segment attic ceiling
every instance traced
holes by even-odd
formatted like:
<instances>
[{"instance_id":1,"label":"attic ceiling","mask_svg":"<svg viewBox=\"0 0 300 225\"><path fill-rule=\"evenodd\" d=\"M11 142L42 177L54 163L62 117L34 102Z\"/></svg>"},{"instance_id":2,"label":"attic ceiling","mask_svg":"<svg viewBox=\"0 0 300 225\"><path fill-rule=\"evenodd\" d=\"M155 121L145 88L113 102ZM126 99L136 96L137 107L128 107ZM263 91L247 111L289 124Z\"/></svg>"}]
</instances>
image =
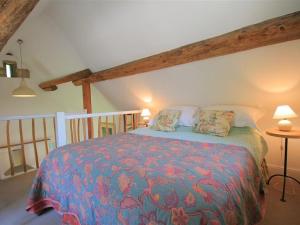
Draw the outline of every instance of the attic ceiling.
<instances>
[{"instance_id":1,"label":"attic ceiling","mask_svg":"<svg viewBox=\"0 0 300 225\"><path fill-rule=\"evenodd\" d=\"M298 11L300 7L300 2L296 0L262 1L246 1L242 0L228 1L208 1L196 0L186 1L182 0L177 1L125 0L121 1L93 0L50 0L40 0L28 19L27 24L23 25L17 35L22 36L27 30L34 31L31 35L39 35L39 31L33 27L38 20L45 21L44 27L53 25L55 33L59 33L66 41L83 66L78 70L89 68L93 72L99 71L185 45L203 40L272 18ZM30 47L44 44L57 45L56 40L51 40L34 37L38 42L31 41L29 36L26 41ZM48 79L59 77L77 71L73 69L68 72L61 73L59 70L51 75ZM13 49L10 44L3 52ZM64 50L60 49L62 55Z\"/></svg>"},{"instance_id":2,"label":"attic ceiling","mask_svg":"<svg viewBox=\"0 0 300 225\"><path fill-rule=\"evenodd\" d=\"M223 0L217 1L157 1L143 0L139 1L131 0L116 1L94 0L87 1L83 0L41 0L4 49L4 52L16 50L14 41L19 37L25 39L24 47L25 63L36 71L32 76L36 83L55 78L89 68L93 72L110 68L128 62L212 37L252 24L300 10L300 4L299 0L261 1L227 1ZM134 77L117 81L106 81L95 86L120 108L130 108L135 106L135 89L139 86L146 90L152 88L143 83L146 81L154 85L162 81L153 73L151 82L143 77L139 79ZM130 100L123 101L114 96L116 92L125 94ZM130 84L132 80L139 81L134 85ZM167 75L164 79L171 79ZM163 70L156 74L164 73Z\"/></svg>"},{"instance_id":3,"label":"attic ceiling","mask_svg":"<svg viewBox=\"0 0 300 225\"><path fill-rule=\"evenodd\" d=\"M249 25L275 17L293 12L300 8L300 1L272 1L272 5L269 1L148 1L141 1L57 1L51 2L45 12L64 32L84 62L93 72L113 67L128 62L212 37Z\"/></svg>"}]
</instances>

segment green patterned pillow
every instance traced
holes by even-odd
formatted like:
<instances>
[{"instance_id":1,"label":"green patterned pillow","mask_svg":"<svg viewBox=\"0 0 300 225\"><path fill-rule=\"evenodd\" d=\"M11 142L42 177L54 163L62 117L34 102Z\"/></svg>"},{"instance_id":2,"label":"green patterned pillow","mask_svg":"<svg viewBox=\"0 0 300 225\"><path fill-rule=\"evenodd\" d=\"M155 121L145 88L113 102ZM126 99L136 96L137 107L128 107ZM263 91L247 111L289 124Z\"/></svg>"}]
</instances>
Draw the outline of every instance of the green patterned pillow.
<instances>
[{"instance_id":1,"label":"green patterned pillow","mask_svg":"<svg viewBox=\"0 0 300 225\"><path fill-rule=\"evenodd\" d=\"M196 123L193 128L193 131L196 132L205 134L209 134L223 137L227 136L230 130L232 121L234 116L234 112L232 111L228 111L208 110L200 110L195 114Z\"/></svg>"},{"instance_id":2,"label":"green patterned pillow","mask_svg":"<svg viewBox=\"0 0 300 225\"><path fill-rule=\"evenodd\" d=\"M176 130L175 128L179 121L180 115L181 115L181 111L177 110L163 110L159 112L159 113L156 117L154 123L150 128L154 130L163 131L172 132Z\"/></svg>"}]
</instances>

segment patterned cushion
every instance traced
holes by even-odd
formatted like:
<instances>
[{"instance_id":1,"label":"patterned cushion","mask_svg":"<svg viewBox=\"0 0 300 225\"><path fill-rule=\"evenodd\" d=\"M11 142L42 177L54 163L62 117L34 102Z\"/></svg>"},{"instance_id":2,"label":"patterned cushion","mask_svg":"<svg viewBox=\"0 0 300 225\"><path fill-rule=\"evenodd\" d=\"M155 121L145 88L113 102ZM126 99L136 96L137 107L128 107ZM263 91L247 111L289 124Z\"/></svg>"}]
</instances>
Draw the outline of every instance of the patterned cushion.
<instances>
[{"instance_id":1,"label":"patterned cushion","mask_svg":"<svg viewBox=\"0 0 300 225\"><path fill-rule=\"evenodd\" d=\"M177 110L161 110L157 116L156 116L154 124L150 127L151 129L161 131L166 131L171 132L175 131L175 128L179 121L180 115L181 115L181 111Z\"/></svg>"},{"instance_id":2,"label":"patterned cushion","mask_svg":"<svg viewBox=\"0 0 300 225\"><path fill-rule=\"evenodd\" d=\"M195 127L194 125L193 130L195 132L206 134L209 134L222 137L227 136L230 130L232 121L233 120L234 112L232 111L228 111L208 110L200 110L196 113L195 117L196 121Z\"/></svg>"}]
</instances>

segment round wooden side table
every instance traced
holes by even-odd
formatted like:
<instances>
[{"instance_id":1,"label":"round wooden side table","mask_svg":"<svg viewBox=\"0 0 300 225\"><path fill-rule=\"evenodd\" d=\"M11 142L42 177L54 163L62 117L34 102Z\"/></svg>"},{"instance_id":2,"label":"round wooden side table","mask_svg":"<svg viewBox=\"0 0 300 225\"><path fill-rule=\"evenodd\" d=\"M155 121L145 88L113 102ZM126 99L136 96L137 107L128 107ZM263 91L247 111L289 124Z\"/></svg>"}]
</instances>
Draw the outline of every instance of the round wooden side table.
<instances>
[{"instance_id":1,"label":"round wooden side table","mask_svg":"<svg viewBox=\"0 0 300 225\"><path fill-rule=\"evenodd\" d=\"M285 145L284 164L284 173L282 174L275 174L270 177L267 182L267 184L269 184L273 177L280 176L284 177L283 178L283 187L282 196L280 200L284 202L285 202L285 194L286 178L289 178L295 181L299 184L300 184L300 180L299 182L297 179L287 175L287 166L288 148L288 140L289 138L300 139L300 130L282 131L278 130L277 128L273 128L266 131L266 135L267 134L271 136L283 138L285 139Z\"/></svg>"}]
</instances>

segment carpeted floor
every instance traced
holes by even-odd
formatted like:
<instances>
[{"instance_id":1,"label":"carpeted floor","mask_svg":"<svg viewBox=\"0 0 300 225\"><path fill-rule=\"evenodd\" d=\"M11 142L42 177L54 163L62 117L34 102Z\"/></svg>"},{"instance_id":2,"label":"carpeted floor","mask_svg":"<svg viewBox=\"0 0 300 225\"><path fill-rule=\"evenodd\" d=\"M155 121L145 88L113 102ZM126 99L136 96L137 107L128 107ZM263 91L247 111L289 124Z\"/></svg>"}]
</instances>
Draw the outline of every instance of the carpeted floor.
<instances>
[{"instance_id":1,"label":"carpeted floor","mask_svg":"<svg viewBox=\"0 0 300 225\"><path fill-rule=\"evenodd\" d=\"M61 225L61 217L53 210L47 212L39 216L28 213L25 210L25 206L28 193L30 189L32 180L35 174L33 171L25 175L21 175L4 181L0 181L0 225ZM294 182L288 182L288 186L287 189L289 193L286 196L287 202L284 203L280 201L281 193L281 182L280 178L274 178L268 189L269 189L267 196L267 212L264 220L259 225L300 225L300 185Z\"/></svg>"},{"instance_id":2,"label":"carpeted floor","mask_svg":"<svg viewBox=\"0 0 300 225\"><path fill-rule=\"evenodd\" d=\"M50 211L40 216L35 215L27 212L25 209L28 193L31 187L32 181L35 175L35 172L31 172L25 175L20 175L0 182L0 224L3 225L61 225L60 216L53 210Z\"/></svg>"}]
</instances>

